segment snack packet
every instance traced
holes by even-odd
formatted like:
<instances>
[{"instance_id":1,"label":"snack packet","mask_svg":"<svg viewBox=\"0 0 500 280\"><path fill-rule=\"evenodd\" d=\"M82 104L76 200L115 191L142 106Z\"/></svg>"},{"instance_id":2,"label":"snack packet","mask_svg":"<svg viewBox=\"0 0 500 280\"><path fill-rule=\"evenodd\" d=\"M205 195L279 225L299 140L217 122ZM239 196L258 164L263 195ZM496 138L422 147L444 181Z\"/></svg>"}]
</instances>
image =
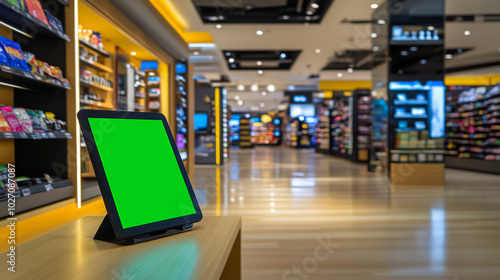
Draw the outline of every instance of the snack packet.
<instances>
[{"instance_id":1,"label":"snack packet","mask_svg":"<svg viewBox=\"0 0 500 280\"><path fill-rule=\"evenodd\" d=\"M23 131L27 133L33 133L33 129L30 117L28 115L26 112L23 108L14 108L13 110L20 124Z\"/></svg>"},{"instance_id":2,"label":"snack packet","mask_svg":"<svg viewBox=\"0 0 500 280\"><path fill-rule=\"evenodd\" d=\"M39 120L43 130L46 131L48 131L49 130L47 125L45 121L46 117L44 111L40 110L38 110L35 112Z\"/></svg>"},{"instance_id":3,"label":"snack packet","mask_svg":"<svg viewBox=\"0 0 500 280\"><path fill-rule=\"evenodd\" d=\"M0 132L11 132L11 130L9 125L7 121L4 117L3 114L0 113Z\"/></svg>"},{"instance_id":4,"label":"snack packet","mask_svg":"<svg viewBox=\"0 0 500 280\"><path fill-rule=\"evenodd\" d=\"M12 107L8 106L3 106L5 107L1 107L0 110L1 110L3 115L9 124L10 127L12 132L21 132L23 131L13 110Z\"/></svg>"},{"instance_id":5,"label":"snack packet","mask_svg":"<svg viewBox=\"0 0 500 280\"><path fill-rule=\"evenodd\" d=\"M0 44L2 44L7 56L9 63L10 66L24 71L29 72L29 69L24 59L22 50L21 49L19 44L4 37L0 37Z\"/></svg>"},{"instance_id":6,"label":"snack packet","mask_svg":"<svg viewBox=\"0 0 500 280\"><path fill-rule=\"evenodd\" d=\"M33 132L43 132L46 130L44 130L40 121L40 120L35 112L35 111L27 109L25 110L31 121Z\"/></svg>"}]
</instances>

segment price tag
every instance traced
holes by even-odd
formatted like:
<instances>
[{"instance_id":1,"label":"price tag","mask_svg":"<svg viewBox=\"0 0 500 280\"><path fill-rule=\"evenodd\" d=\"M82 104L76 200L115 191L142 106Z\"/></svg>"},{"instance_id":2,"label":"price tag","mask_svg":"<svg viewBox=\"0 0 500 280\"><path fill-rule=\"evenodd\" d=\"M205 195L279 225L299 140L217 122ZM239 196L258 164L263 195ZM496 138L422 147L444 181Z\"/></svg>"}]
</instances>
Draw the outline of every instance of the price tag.
<instances>
[{"instance_id":1,"label":"price tag","mask_svg":"<svg viewBox=\"0 0 500 280\"><path fill-rule=\"evenodd\" d=\"M46 190L46 191L50 191L54 189L52 185L50 184L48 184L44 186Z\"/></svg>"},{"instance_id":2,"label":"price tag","mask_svg":"<svg viewBox=\"0 0 500 280\"><path fill-rule=\"evenodd\" d=\"M67 83L65 83L64 86L66 89L71 89L71 86Z\"/></svg>"},{"instance_id":3,"label":"price tag","mask_svg":"<svg viewBox=\"0 0 500 280\"><path fill-rule=\"evenodd\" d=\"M54 80L55 84L59 86L63 86L61 82L57 80Z\"/></svg>"},{"instance_id":4,"label":"price tag","mask_svg":"<svg viewBox=\"0 0 500 280\"><path fill-rule=\"evenodd\" d=\"M41 139L41 137L39 133L33 133L32 135L32 139L36 140Z\"/></svg>"},{"instance_id":5,"label":"price tag","mask_svg":"<svg viewBox=\"0 0 500 280\"><path fill-rule=\"evenodd\" d=\"M25 139L30 137L24 132L22 132L18 135L22 138L24 138Z\"/></svg>"},{"instance_id":6,"label":"price tag","mask_svg":"<svg viewBox=\"0 0 500 280\"><path fill-rule=\"evenodd\" d=\"M12 69L8 66L4 65L1 65L1 69L6 72L11 73L12 73Z\"/></svg>"},{"instance_id":7,"label":"price tag","mask_svg":"<svg viewBox=\"0 0 500 280\"><path fill-rule=\"evenodd\" d=\"M43 79L43 78L37 75L34 76L36 80L42 81Z\"/></svg>"},{"instance_id":8,"label":"price tag","mask_svg":"<svg viewBox=\"0 0 500 280\"><path fill-rule=\"evenodd\" d=\"M49 132L48 135L48 137L52 139L56 138L55 134L51 132Z\"/></svg>"},{"instance_id":9,"label":"price tag","mask_svg":"<svg viewBox=\"0 0 500 280\"><path fill-rule=\"evenodd\" d=\"M14 137L15 136L11 133L4 133L5 138L9 139L13 139Z\"/></svg>"},{"instance_id":10,"label":"price tag","mask_svg":"<svg viewBox=\"0 0 500 280\"><path fill-rule=\"evenodd\" d=\"M47 134L45 133L40 133L41 138L48 139L49 138Z\"/></svg>"},{"instance_id":11,"label":"price tag","mask_svg":"<svg viewBox=\"0 0 500 280\"><path fill-rule=\"evenodd\" d=\"M24 188L22 189L21 190L21 191L23 195L23 196L27 196L31 195L31 190L28 188Z\"/></svg>"},{"instance_id":12,"label":"price tag","mask_svg":"<svg viewBox=\"0 0 500 280\"><path fill-rule=\"evenodd\" d=\"M33 75L32 74L28 72L24 72L24 76L28 78L33 79Z\"/></svg>"},{"instance_id":13,"label":"price tag","mask_svg":"<svg viewBox=\"0 0 500 280\"><path fill-rule=\"evenodd\" d=\"M68 139L72 139L72 137L70 133L65 133L66 138Z\"/></svg>"}]
</instances>

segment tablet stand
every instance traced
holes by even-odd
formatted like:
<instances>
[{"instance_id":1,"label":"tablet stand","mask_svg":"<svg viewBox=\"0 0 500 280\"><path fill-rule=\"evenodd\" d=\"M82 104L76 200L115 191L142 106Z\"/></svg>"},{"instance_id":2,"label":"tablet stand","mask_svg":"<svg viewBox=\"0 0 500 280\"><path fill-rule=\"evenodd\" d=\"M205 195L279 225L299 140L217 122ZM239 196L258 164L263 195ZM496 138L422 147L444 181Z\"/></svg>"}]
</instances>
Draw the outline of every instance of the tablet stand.
<instances>
[{"instance_id":1,"label":"tablet stand","mask_svg":"<svg viewBox=\"0 0 500 280\"><path fill-rule=\"evenodd\" d=\"M116 244L121 245L127 245L136 244L160 238L177 234L185 232L192 228L193 224L187 224L180 226L141 235L130 238L123 239L117 237L113 229L110 218L106 215L103 220L99 228L94 237L95 240L99 240Z\"/></svg>"}]
</instances>

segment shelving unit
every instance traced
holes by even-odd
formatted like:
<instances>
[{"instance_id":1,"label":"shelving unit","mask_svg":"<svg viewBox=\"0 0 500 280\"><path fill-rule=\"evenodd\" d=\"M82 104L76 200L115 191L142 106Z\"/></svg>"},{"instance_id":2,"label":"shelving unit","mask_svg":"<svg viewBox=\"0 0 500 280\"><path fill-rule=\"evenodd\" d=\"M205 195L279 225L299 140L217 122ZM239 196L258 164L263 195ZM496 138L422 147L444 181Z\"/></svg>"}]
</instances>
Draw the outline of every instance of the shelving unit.
<instances>
[{"instance_id":1,"label":"shelving unit","mask_svg":"<svg viewBox=\"0 0 500 280\"><path fill-rule=\"evenodd\" d=\"M291 137L291 144L290 142L291 147L300 148L314 148L313 137L315 134L315 125L311 125L306 122L304 117L301 117L294 119L290 122L289 127L289 133Z\"/></svg>"},{"instance_id":2,"label":"shelving unit","mask_svg":"<svg viewBox=\"0 0 500 280\"><path fill-rule=\"evenodd\" d=\"M21 186L18 192L13 193L16 197L16 214L65 199L73 197L74 189L73 181L68 179L71 175L73 151L68 148L70 142L74 141L75 132L70 124L71 108L66 104L72 99L70 94L76 82L71 74L71 62L66 53L70 40L69 36L55 29L28 13L14 6L6 0L0 0L0 20L5 24L0 27L0 36L18 42L22 51L32 53L41 61L60 68L63 76L68 79L67 83L46 75L42 76L6 65L0 65L0 103L7 106L52 112L56 118L68 123L68 129L63 131L59 130L39 132L0 132L0 164L15 164L15 177L21 177L25 176L38 180L41 184ZM72 26L66 24L66 9L57 2L50 2L50 5L58 5L57 13L51 14L61 21L65 29L71 30ZM7 208L7 201L0 194L0 218L8 216ZM52 183L43 180L45 173L54 179ZM42 5L48 4L49 0L41 0ZM24 28L28 25L34 28Z\"/></svg>"},{"instance_id":3,"label":"shelving unit","mask_svg":"<svg viewBox=\"0 0 500 280\"><path fill-rule=\"evenodd\" d=\"M369 150L371 146L372 120L372 98L369 90L355 90L352 97L354 102L353 107L353 136L353 160L356 162L367 162L369 158Z\"/></svg>"},{"instance_id":4,"label":"shelving unit","mask_svg":"<svg viewBox=\"0 0 500 280\"><path fill-rule=\"evenodd\" d=\"M253 146L251 140L251 132L250 119L242 116L240 120L239 131L239 147L242 148L253 148Z\"/></svg>"},{"instance_id":5,"label":"shelving unit","mask_svg":"<svg viewBox=\"0 0 500 280\"><path fill-rule=\"evenodd\" d=\"M338 156L349 159L352 159L352 139L351 135L352 127L352 120L351 116L352 108L352 97L343 97L335 101L335 108L331 110L330 115L330 131L331 135L330 142L330 153L333 155Z\"/></svg>"},{"instance_id":6,"label":"shelving unit","mask_svg":"<svg viewBox=\"0 0 500 280\"><path fill-rule=\"evenodd\" d=\"M316 152L323 153L329 153L330 151L330 134L331 136L330 127L330 110L327 108L323 108L321 111L318 122L316 130Z\"/></svg>"},{"instance_id":7,"label":"shelving unit","mask_svg":"<svg viewBox=\"0 0 500 280\"><path fill-rule=\"evenodd\" d=\"M190 140L188 134L188 127L190 123L191 119L189 118L188 107L188 88L187 63L183 61L176 61L175 82L175 110L176 136L177 146L181 155L182 160L185 161L185 165L187 165L187 161L189 157L188 150L188 141Z\"/></svg>"},{"instance_id":8,"label":"shelving unit","mask_svg":"<svg viewBox=\"0 0 500 280\"><path fill-rule=\"evenodd\" d=\"M140 70L136 68L134 70L134 89L135 93L134 100L135 98L134 106L134 110L138 112L146 112L147 108L146 98L146 84L145 77L146 79L146 74Z\"/></svg>"},{"instance_id":9,"label":"shelving unit","mask_svg":"<svg viewBox=\"0 0 500 280\"><path fill-rule=\"evenodd\" d=\"M458 95L448 95L447 99L449 106L447 114L446 131L446 142L447 154L445 164L449 167L500 174L500 84L491 88L487 87L477 87L466 90Z\"/></svg>"}]
</instances>

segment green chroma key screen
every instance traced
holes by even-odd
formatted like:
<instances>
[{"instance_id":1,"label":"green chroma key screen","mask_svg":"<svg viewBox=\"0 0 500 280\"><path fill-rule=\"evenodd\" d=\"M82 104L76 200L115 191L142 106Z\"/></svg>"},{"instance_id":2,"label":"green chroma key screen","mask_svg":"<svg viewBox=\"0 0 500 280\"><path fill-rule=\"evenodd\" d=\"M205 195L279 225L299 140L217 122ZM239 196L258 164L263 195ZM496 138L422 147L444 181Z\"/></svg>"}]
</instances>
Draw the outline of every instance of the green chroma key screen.
<instances>
[{"instance_id":1,"label":"green chroma key screen","mask_svg":"<svg viewBox=\"0 0 500 280\"><path fill-rule=\"evenodd\" d=\"M162 120L119 119L99 118L89 118L89 122L117 210L121 222L124 229L179 217L195 214L196 212L172 148Z\"/></svg>"}]
</instances>

